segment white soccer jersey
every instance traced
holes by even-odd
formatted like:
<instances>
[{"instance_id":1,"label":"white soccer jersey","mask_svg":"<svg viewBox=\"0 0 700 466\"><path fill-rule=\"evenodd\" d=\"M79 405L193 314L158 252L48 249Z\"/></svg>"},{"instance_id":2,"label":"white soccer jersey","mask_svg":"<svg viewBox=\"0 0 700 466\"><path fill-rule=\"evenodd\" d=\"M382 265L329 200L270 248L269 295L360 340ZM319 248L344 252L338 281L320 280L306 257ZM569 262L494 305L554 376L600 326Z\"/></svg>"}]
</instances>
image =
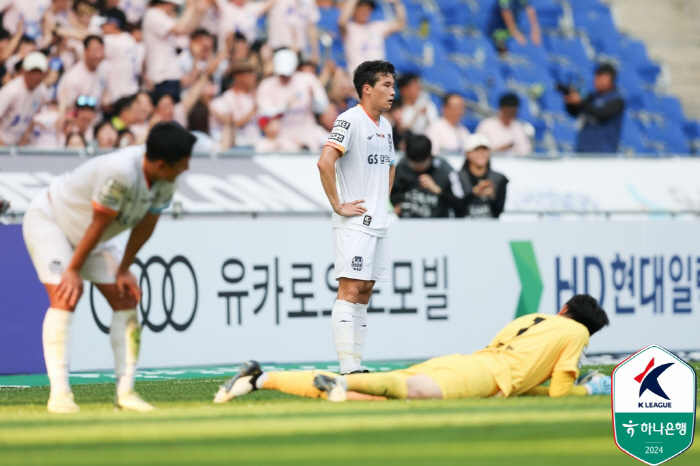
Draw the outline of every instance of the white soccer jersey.
<instances>
[{"instance_id":1,"label":"white soccer jersey","mask_svg":"<svg viewBox=\"0 0 700 466\"><path fill-rule=\"evenodd\" d=\"M379 125L367 114L361 104L343 113L336 119L333 130L325 144L337 149L343 154L336 164L339 197L341 203L364 199L363 205L367 210L366 214L347 218L333 213L333 228L345 228L362 231L375 236L387 237L388 225L389 180L390 167L395 164L395 157L392 127L386 119L381 116Z\"/></svg>"},{"instance_id":2,"label":"white soccer jersey","mask_svg":"<svg viewBox=\"0 0 700 466\"><path fill-rule=\"evenodd\" d=\"M52 181L49 187L49 197L56 221L71 243L76 246L92 222L93 209L115 215L115 220L100 238L100 242L106 241L120 233L137 225L148 212L158 214L169 205L175 190L175 184L162 179L149 186L143 170L143 159L145 152L145 145L128 147L102 156L95 157L72 171L63 174Z\"/></svg>"}]
</instances>

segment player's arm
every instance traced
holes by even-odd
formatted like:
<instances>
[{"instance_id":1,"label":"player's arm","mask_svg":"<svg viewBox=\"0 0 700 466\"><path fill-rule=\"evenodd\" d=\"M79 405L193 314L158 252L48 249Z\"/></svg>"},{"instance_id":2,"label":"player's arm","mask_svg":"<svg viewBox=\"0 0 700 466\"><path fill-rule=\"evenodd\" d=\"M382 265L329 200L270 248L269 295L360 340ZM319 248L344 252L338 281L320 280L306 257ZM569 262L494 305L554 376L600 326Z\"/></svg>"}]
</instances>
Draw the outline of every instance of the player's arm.
<instances>
[{"instance_id":1,"label":"player's arm","mask_svg":"<svg viewBox=\"0 0 700 466\"><path fill-rule=\"evenodd\" d=\"M116 283L122 298L127 291L138 300L140 299L140 290L134 276L130 273L129 268L133 263L138 253L143 246L152 235L160 215L150 212L132 229L127 243L122 261L117 272L117 278Z\"/></svg>"},{"instance_id":2,"label":"player's arm","mask_svg":"<svg viewBox=\"0 0 700 466\"><path fill-rule=\"evenodd\" d=\"M343 204L340 201L336 186L336 179L335 164L342 154L340 150L327 144L323 149L317 165L320 172L321 180L324 190L334 212L343 216L355 216L364 214L367 209L360 204L365 200L357 200Z\"/></svg>"},{"instance_id":3,"label":"player's arm","mask_svg":"<svg viewBox=\"0 0 700 466\"><path fill-rule=\"evenodd\" d=\"M63 273L57 289L57 294L60 299L68 304L71 308L75 306L82 293L83 287L83 281L80 275L80 271L85 261L90 253L95 247L106 230L112 223L116 217L116 213L108 209L98 206L94 204L93 215L92 221L82 238L75 248L71 262Z\"/></svg>"},{"instance_id":4,"label":"player's arm","mask_svg":"<svg viewBox=\"0 0 700 466\"><path fill-rule=\"evenodd\" d=\"M390 167L389 178L389 193L391 194L393 187L395 176L396 168L396 164L392 163Z\"/></svg>"}]
</instances>

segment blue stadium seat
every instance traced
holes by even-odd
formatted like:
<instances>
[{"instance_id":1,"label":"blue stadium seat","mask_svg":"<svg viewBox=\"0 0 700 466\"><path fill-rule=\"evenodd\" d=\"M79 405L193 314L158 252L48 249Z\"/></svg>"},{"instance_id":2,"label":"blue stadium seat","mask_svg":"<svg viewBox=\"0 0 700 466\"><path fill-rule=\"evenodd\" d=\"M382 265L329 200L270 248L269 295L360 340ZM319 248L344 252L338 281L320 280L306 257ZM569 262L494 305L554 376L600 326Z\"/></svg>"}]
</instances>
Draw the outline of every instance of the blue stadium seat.
<instances>
[{"instance_id":1,"label":"blue stadium seat","mask_svg":"<svg viewBox=\"0 0 700 466\"><path fill-rule=\"evenodd\" d=\"M601 43L602 52L616 58L617 61L637 71L638 75L645 83L654 84L661 70L660 66L649 59L645 45L640 41L621 36L618 40L607 40Z\"/></svg>"},{"instance_id":2,"label":"blue stadium seat","mask_svg":"<svg viewBox=\"0 0 700 466\"><path fill-rule=\"evenodd\" d=\"M542 69L547 69L549 62L547 55L546 50L543 46L536 46L530 42L528 42L523 46L513 39L509 39L507 43L508 54L526 59L532 62Z\"/></svg>"},{"instance_id":3,"label":"blue stadium seat","mask_svg":"<svg viewBox=\"0 0 700 466\"><path fill-rule=\"evenodd\" d=\"M586 51L580 38L576 37L572 38L566 38L550 35L544 35L544 45L546 49L554 58L559 57L564 57L577 66L583 71L593 70L594 65L588 57Z\"/></svg>"},{"instance_id":4,"label":"blue stadium seat","mask_svg":"<svg viewBox=\"0 0 700 466\"><path fill-rule=\"evenodd\" d=\"M563 116L568 115L565 105L564 100L564 96L559 92L551 89L544 92L539 101L543 109L550 113L557 115Z\"/></svg>"},{"instance_id":5,"label":"blue stadium seat","mask_svg":"<svg viewBox=\"0 0 700 466\"><path fill-rule=\"evenodd\" d=\"M329 8L319 8L320 14L321 16L318 25L319 29L329 32L335 38L340 37L340 33L338 24L338 20L340 15L340 9L336 7L331 7Z\"/></svg>"},{"instance_id":6,"label":"blue stadium seat","mask_svg":"<svg viewBox=\"0 0 700 466\"><path fill-rule=\"evenodd\" d=\"M644 109L653 112L663 115L666 119L682 126L685 124L686 120L683 114L681 103L676 97L665 95L659 95L650 91L646 91L642 93L642 100L644 104Z\"/></svg>"},{"instance_id":7,"label":"blue stadium seat","mask_svg":"<svg viewBox=\"0 0 700 466\"><path fill-rule=\"evenodd\" d=\"M584 9L574 8L573 13L576 28L586 33L591 43L598 52L602 51L603 45L606 41L618 40L620 35L615 26L609 7L602 4L596 7Z\"/></svg>"},{"instance_id":8,"label":"blue stadium seat","mask_svg":"<svg viewBox=\"0 0 700 466\"><path fill-rule=\"evenodd\" d=\"M394 34L386 38L385 44L387 56L394 65L398 73L418 73L420 69L415 58L409 54L404 38L399 34Z\"/></svg>"},{"instance_id":9,"label":"blue stadium seat","mask_svg":"<svg viewBox=\"0 0 700 466\"><path fill-rule=\"evenodd\" d=\"M498 62L498 56L493 42L489 39L482 37L461 37L452 41L455 53L463 55L469 62L478 66L485 66L489 67L496 66Z\"/></svg>"},{"instance_id":10,"label":"blue stadium seat","mask_svg":"<svg viewBox=\"0 0 700 466\"><path fill-rule=\"evenodd\" d=\"M624 117L620 142L620 152L633 152L638 155L642 155L646 156L651 155L655 155L655 153L644 141L645 137L639 125L630 116L629 112L627 112Z\"/></svg>"},{"instance_id":11,"label":"blue stadium seat","mask_svg":"<svg viewBox=\"0 0 700 466\"><path fill-rule=\"evenodd\" d=\"M472 133L474 133L478 125L483 118L480 118L472 114L468 113L462 118L461 123Z\"/></svg>"},{"instance_id":12,"label":"blue stadium seat","mask_svg":"<svg viewBox=\"0 0 700 466\"><path fill-rule=\"evenodd\" d=\"M688 142L681 128L681 126L673 122L669 121L663 126L653 121L646 127L648 136L651 142L657 144L661 143L662 147L662 152L666 154L690 155L690 148Z\"/></svg>"},{"instance_id":13,"label":"blue stadium seat","mask_svg":"<svg viewBox=\"0 0 700 466\"><path fill-rule=\"evenodd\" d=\"M538 21L542 28L557 28L559 24L559 21L563 14L563 9L561 5L552 0L531 0L531 4L537 12Z\"/></svg>"},{"instance_id":14,"label":"blue stadium seat","mask_svg":"<svg viewBox=\"0 0 700 466\"><path fill-rule=\"evenodd\" d=\"M557 149L562 152L573 152L576 146L577 130L573 122L569 121L561 122L563 121L555 121L550 129L556 143Z\"/></svg>"}]
</instances>

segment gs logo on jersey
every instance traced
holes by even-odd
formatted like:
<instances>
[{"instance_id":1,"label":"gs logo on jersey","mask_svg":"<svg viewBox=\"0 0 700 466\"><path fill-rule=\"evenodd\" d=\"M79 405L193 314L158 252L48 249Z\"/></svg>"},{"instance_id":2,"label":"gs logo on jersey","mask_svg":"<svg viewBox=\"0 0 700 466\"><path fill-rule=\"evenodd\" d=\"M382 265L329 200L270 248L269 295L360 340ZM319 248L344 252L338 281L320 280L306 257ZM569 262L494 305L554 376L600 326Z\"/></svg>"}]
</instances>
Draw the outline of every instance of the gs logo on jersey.
<instances>
[{"instance_id":1,"label":"gs logo on jersey","mask_svg":"<svg viewBox=\"0 0 700 466\"><path fill-rule=\"evenodd\" d=\"M371 154L369 155L368 156L368 163L371 164L390 164L391 162L391 158L387 155L381 154Z\"/></svg>"}]
</instances>

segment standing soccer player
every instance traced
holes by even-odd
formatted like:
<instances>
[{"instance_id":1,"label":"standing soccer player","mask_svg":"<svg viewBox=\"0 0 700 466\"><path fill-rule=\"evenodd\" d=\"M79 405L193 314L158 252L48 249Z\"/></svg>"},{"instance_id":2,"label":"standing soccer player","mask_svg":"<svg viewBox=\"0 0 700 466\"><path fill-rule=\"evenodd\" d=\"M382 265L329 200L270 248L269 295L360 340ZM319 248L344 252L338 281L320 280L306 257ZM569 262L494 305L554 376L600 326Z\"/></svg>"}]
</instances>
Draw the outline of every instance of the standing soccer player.
<instances>
[{"instance_id":1,"label":"standing soccer player","mask_svg":"<svg viewBox=\"0 0 700 466\"><path fill-rule=\"evenodd\" d=\"M334 211L333 218L334 260L336 277L339 282L337 298L332 311L332 332L340 364L340 374L360 372L367 327L367 308L375 281L388 281L388 255L387 244L388 222L388 201L395 174L395 159L392 126L380 113L390 111L394 99L395 69L388 61L366 61L355 69L353 81L360 98L360 104L340 115L335 121L333 130L324 147L318 163L323 187Z\"/></svg>"},{"instance_id":2,"label":"standing soccer player","mask_svg":"<svg viewBox=\"0 0 700 466\"><path fill-rule=\"evenodd\" d=\"M141 294L137 281L129 269L138 252L152 234L160 214L170 203L175 189L175 180L188 166L195 138L177 123L169 122L155 125L148 136L146 146L132 146L103 156L95 157L72 171L58 177L32 201L24 217L23 228L24 239L40 280L45 285L51 304L44 319L42 336L46 366L51 386L48 408L49 412L60 413L78 412L69 383L68 372L70 334L74 310L83 292L83 279L90 280L104 296L114 311L110 332L110 339L115 358L116 390L115 405L120 408L138 411L150 411L154 407L134 393L134 380L140 341L140 328L136 310ZM130 228L130 236L124 252L111 238Z\"/></svg>"}]
</instances>

